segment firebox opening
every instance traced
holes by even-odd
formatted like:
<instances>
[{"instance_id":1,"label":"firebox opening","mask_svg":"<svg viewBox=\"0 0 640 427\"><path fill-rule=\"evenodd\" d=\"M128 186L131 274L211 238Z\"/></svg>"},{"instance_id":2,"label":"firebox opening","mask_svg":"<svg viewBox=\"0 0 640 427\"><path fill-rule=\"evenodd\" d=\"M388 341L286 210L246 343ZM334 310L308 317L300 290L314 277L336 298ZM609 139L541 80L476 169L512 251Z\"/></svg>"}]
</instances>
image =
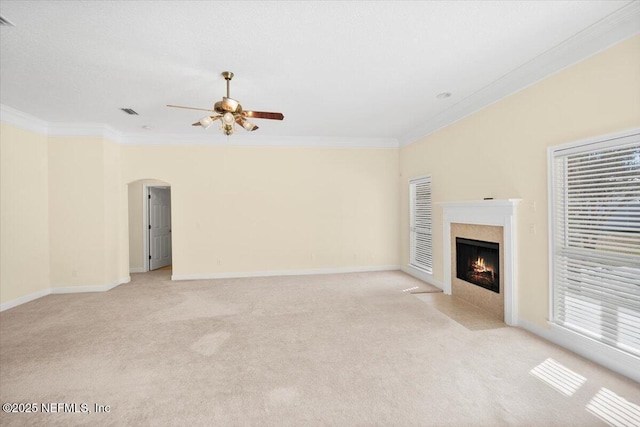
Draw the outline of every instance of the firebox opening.
<instances>
[{"instance_id":1,"label":"firebox opening","mask_svg":"<svg viewBox=\"0 0 640 427\"><path fill-rule=\"evenodd\" d=\"M460 279L492 291L496 293L500 293L499 266L499 243L481 241L456 237L456 277Z\"/></svg>"}]
</instances>

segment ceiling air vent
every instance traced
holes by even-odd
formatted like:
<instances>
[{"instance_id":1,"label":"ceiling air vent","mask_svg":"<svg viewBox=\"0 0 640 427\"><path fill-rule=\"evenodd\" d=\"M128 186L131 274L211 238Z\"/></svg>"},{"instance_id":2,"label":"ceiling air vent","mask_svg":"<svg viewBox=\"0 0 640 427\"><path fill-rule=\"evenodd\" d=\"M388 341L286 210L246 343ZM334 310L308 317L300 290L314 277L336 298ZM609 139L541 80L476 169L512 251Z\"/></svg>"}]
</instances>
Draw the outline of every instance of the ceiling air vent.
<instances>
[{"instance_id":1,"label":"ceiling air vent","mask_svg":"<svg viewBox=\"0 0 640 427\"><path fill-rule=\"evenodd\" d=\"M0 26L11 26L15 27L15 25L11 22L5 18L1 16L0 17Z\"/></svg>"},{"instance_id":2,"label":"ceiling air vent","mask_svg":"<svg viewBox=\"0 0 640 427\"><path fill-rule=\"evenodd\" d=\"M130 115L140 115L137 112L130 108L121 108L121 110Z\"/></svg>"}]
</instances>

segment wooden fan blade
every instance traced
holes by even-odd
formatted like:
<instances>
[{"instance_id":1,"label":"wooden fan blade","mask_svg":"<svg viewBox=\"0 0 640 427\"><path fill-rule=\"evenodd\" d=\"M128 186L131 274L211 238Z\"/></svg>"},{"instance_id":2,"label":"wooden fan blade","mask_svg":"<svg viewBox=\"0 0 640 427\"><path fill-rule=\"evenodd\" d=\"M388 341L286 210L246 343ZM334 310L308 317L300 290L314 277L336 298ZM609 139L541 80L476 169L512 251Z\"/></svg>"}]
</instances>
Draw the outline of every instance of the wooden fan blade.
<instances>
[{"instance_id":1,"label":"wooden fan blade","mask_svg":"<svg viewBox=\"0 0 640 427\"><path fill-rule=\"evenodd\" d=\"M265 119L279 120L283 120L284 119L284 115L282 113L272 112L248 111L244 111L243 110L242 115L246 117Z\"/></svg>"},{"instance_id":2,"label":"wooden fan blade","mask_svg":"<svg viewBox=\"0 0 640 427\"><path fill-rule=\"evenodd\" d=\"M167 107L178 108L194 110L201 111L211 112L215 112L214 110L210 109L205 109L190 107L174 105L166 105Z\"/></svg>"}]
</instances>

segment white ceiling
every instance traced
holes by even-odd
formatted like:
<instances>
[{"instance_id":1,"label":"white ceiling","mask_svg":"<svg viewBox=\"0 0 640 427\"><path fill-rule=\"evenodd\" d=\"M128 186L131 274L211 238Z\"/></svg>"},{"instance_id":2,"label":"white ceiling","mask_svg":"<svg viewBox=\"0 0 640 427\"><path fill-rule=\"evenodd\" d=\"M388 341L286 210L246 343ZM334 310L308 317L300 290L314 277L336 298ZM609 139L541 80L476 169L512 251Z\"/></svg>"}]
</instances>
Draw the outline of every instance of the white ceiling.
<instances>
[{"instance_id":1,"label":"white ceiling","mask_svg":"<svg viewBox=\"0 0 640 427\"><path fill-rule=\"evenodd\" d=\"M205 131L190 125L207 113L167 108L166 103L209 108L225 94L224 69L235 73L230 92L246 109L283 112L285 121L255 120L261 129L247 136L242 128L232 138L255 141L304 139L345 141L356 140L382 144L410 142L640 31L639 2L621 1L349 1L327 2L297 1L272 2L262 1L0 1L0 14L16 27L1 27L0 74L0 103L53 124L104 124L122 134L124 140L221 138L221 133L215 125ZM127 116L120 107L133 108L140 116ZM440 92L452 92L450 99L436 99Z\"/></svg>"}]
</instances>

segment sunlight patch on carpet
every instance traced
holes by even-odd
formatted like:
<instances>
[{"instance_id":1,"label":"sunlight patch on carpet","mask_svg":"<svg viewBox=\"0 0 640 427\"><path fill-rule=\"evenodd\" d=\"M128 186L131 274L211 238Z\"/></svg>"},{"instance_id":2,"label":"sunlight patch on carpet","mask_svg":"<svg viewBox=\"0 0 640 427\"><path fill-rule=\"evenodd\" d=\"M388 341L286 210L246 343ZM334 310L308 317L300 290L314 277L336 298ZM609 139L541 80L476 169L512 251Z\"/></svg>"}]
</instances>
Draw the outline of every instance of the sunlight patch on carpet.
<instances>
[{"instance_id":1,"label":"sunlight patch on carpet","mask_svg":"<svg viewBox=\"0 0 640 427\"><path fill-rule=\"evenodd\" d=\"M586 378L576 373L550 358L548 358L542 363L531 370L530 373L537 378L566 396L571 396L586 382Z\"/></svg>"},{"instance_id":2,"label":"sunlight patch on carpet","mask_svg":"<svg viewBox=\"0 0 640 427\"><path fill-rule=\"evenodd\" d=\"M587 410L605 422L612 426L618 427L627 426L640 426L640 406L630 402L608 389L603 387L597 393L586 406Z\"/></svg>"}]
</instances>

